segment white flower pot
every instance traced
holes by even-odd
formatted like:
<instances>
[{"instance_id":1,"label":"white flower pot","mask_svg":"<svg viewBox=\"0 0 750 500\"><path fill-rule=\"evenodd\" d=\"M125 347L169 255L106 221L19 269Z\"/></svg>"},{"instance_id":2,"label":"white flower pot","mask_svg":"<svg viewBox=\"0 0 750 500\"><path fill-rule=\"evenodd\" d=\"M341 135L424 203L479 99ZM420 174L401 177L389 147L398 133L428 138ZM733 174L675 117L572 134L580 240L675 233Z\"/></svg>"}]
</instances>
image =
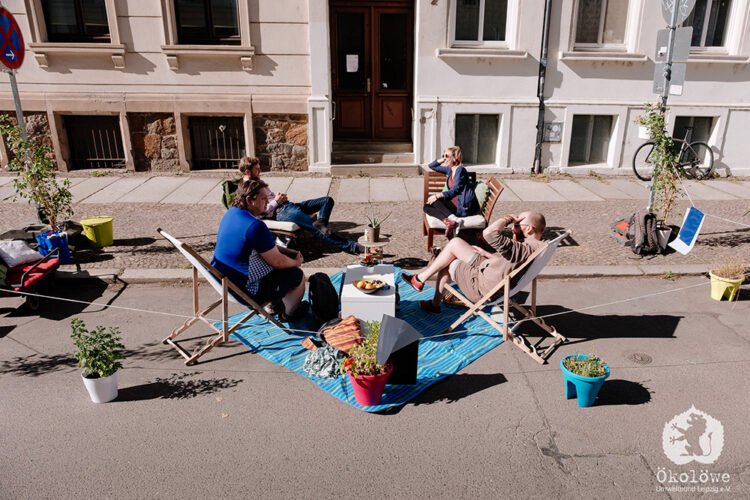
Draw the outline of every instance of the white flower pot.
<instances>
[{"instance_id":1,"label":"white flower pot","mask_svg":"<svg viewBox=\"0 0 750 500\"><path fill-rule=\"evenodd\" d=\"M81 374L84 383L90 395L92 401L96 403L105 403L114 400L118 395L118 371L111 376L103 378L86 378Z\"/></svg>"}]
</instances>

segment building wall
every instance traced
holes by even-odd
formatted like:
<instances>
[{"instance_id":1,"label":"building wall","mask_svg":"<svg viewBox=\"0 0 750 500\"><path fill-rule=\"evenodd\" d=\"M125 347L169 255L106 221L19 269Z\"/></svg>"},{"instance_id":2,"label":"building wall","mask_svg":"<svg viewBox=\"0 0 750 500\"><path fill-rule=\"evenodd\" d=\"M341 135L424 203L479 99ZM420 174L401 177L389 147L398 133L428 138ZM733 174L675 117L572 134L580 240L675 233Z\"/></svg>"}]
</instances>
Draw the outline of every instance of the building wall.
<instances>
[{"instance_id":1,"label":"building wall","mask_svg":"<svg viewBox=\"0 0 750 500\"><path fill-rule=\"evenodd\" d=\"M308 23L308 5L306 0L275 0L271 2L252 0L238 0L241 45L194 50L175 44L172 0L106 0L110 24L111 44L71 44L45 43L44 24L34 16L41 6L41 0L11 0L3 3L21 25L26 45L25 60L17 75L23 110L47 113L60 170L66 170L69 153L60 117L65 114L110 114L119 116L128 168L154 168L154 161L161 164L178 162L177 168L188 171L192 159L186 118L192 115L240 116L244 118L246 154L255 154L257 146L252 125L254 114L306 114L310 85L310 67ZM169 158L151 158L151 165L145 165L142 143L143 128L138 126L130 130L131 118L141 114L166 114L172 116L175 124L176 153L166 152ZM9 87L6 83L0 91L0 110L13 111L13 102ZM8 81L8 76L0 76L0 81Z\"/></svg>"},{"instance_id":2,"label":"building wall","mask_svg":"<svg viewBox=\"0 0 750 500\"><path fill-rule=\"evenodd\" d=\"M501 116L495 162L476 166L475 170L510 171L528 171L533 165L538 107L536 95L544 9L544 0L509 0L507 47L463 48L450 41L455 2L437 2L417 0L414 142L417 163L426 163L437 157L441 150L455 142L455 114L460 113L491 113ZM561 142L544 142L542 150L542 166L549 170L586 173L591 170L629 175L632 155L643 140L638 138L638 128L633 122L645 102L655 102L658 96L652 92L657 31L665 27L658 2L630 0L625 46L618 50L587 52L573 49L576 0L563 0L552 4L545 91L546 105L545 121L562 123ZM715 120L710 142L715 152L717 168L726 168L737 174L750 174L750 164L737 146L728 142L750 124L747 120L750 109L750 47L747 0L733 0L725 53L690 52L683 96L669 96L670 130L677 116L710 116ZM614 119L606 162L574 166L568 164L573 116L578 114L612 115Z\"/></svg>"}]
</instances>

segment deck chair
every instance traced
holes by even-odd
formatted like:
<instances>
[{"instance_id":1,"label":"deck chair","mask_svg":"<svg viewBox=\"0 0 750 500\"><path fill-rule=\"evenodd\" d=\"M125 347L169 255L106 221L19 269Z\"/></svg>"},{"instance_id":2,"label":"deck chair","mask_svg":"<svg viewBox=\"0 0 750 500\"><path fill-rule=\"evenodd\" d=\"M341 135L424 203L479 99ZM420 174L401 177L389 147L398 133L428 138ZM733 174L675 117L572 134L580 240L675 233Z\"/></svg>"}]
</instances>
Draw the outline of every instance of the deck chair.
<instances>
[{"instance_id":1,"label":"deck chair","mask_svg":"<svg viewBox=\"0 0 750 500\"><path fill-rule=\"evenodd\" d=\"M263 309L266 304L258 304L244 292L204 259L188 245L158 228L157 232L175 246L192 265L193 275L193 317L185 321L183 325L173 330L171 334L163 340L163 344L170 344L186 359L185 364L190 365L217 345L227 341L229 336L242 325L255 315L259 315L283 330L287 329ZM192 354L184 350L174 339L198 321L206 323L217 334L212 337L201 347L196 348ZM201 311L199 304L198 285L199 274L205 278L218 294L220 298ZM230 302L249 307L250 311L230 328L228 308ZM217 328L214 324L216 320L205 317L220 305L222 310L222 328Z\"/></svg>"},{"instance_id":2,"label":"deck chair","mask_svg":"<svg viewBox=\"0 0 750 500\"><path fill-rule=\"evenodd\" d=\"M488 189L486 200L479 214L462 218L464 223L460 234L468 234L481 232L488 224L493 210L499 196L504 189L501 183L491 176L485 183ZM430 171L424 173L423 200L425 205L430 195L443 192L447 176L438 172ZM441 220L423 213L422 226L423 235L427 235L427 251L431 251L433 244L433 238L435 234L443 234L446 228ZM476 172L469 172L470 183L476 186L483 183L476 183Z\"/></svg>"},{"instance_id":3,"label":"deck chair","mask_svg":"<svg viewBox=\"0 0 750 500\"><path fill-rule=\"evenodd\" d=\"M457 298L468 307L467 311L462 315L448 328L450 332L468 318L474 315L478 315L484 319L497 330L502 332L504 341L510 340L540 364L544 364L555 348L567 340L564 336L557 332L555 328L548 325L540 318L536 318L536 302L537 276L550 260L559 243L568 236L569 232L565 232L535 251L524 263L507 276L488 293L477 302L473 303L466 298L453 286L447 286L446 290ZM544 348L540 347L545 338L532 345L526 338L514 332L521 323L517 320L513 327L509 329L509 310L512 306L524 319L532 321L554 338L553 342ZM531 282L531 304L529 310L511 299ZM485 307L497 305L502 302L502 326L483 311ZM500 290L504 290L502 296L493 301L489 300ZM517 276L521 276L515 284L511 285Z\"/></svg>"}]
</instances>

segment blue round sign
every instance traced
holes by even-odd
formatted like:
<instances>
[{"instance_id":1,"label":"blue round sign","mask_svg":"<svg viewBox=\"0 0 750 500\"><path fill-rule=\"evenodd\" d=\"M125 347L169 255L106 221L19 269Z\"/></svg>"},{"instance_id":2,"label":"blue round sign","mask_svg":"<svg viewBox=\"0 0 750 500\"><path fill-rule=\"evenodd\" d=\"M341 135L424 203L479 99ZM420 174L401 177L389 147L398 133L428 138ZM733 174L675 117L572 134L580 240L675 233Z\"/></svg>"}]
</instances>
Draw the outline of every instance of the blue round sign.
<instances>
[{"instance_id":1,"label":"blue round sign","mask_svg":"<svg viewBox=\"0 0 750 500\"><path fill-rule=\"evenodd\" d=\"M16 21L12 15L8 10L0 6L0 61L7 67L11 69L16 69L20 67L24 58L24 47L23 38L19 27Z\"/></svg>"}]
</instances>

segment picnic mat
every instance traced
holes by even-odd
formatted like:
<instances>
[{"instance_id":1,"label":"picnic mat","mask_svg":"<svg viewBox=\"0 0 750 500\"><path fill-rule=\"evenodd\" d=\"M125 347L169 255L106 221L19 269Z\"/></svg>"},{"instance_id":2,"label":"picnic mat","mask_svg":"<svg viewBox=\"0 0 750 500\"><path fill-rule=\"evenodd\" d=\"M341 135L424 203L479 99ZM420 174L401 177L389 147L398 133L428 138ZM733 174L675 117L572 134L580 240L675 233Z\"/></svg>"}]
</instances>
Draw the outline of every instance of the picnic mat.
<instances>
[{"instance_id":1,"label":"picnic mat","mask_svg":"<svg viewBox=\"0 0 750 500\"><path fill-rule=\"evenodd\" d=\"M255 316L231 336L246 345L251 351L310 380L320 388L347 404L364 411L374 412L405 404L433 384L457 372L495 347L502 343L502 333L493 330L484 320L475 316L457 327L457 333L445 334L447 328L466 309L442 305L442 315L434 315L420 311L418 302L433 297L434 289L426 284L422 292L418 292L400 278L401 269L395 267L396 278L395 282L400 294L400 308L396 316L406 321L424 336L419 342L417 381L416 385L387 385L380 405L364 407L356 403L348 376L327 380L309 376L302 368L309 351L300 344L303 339L312 334L303 332L289 334L270 323ZM343 275L340 271L330 278L337 291ZM229 318L232 324L238 321L245 313L240 313Z\"/></svg>"}]
</instances>

